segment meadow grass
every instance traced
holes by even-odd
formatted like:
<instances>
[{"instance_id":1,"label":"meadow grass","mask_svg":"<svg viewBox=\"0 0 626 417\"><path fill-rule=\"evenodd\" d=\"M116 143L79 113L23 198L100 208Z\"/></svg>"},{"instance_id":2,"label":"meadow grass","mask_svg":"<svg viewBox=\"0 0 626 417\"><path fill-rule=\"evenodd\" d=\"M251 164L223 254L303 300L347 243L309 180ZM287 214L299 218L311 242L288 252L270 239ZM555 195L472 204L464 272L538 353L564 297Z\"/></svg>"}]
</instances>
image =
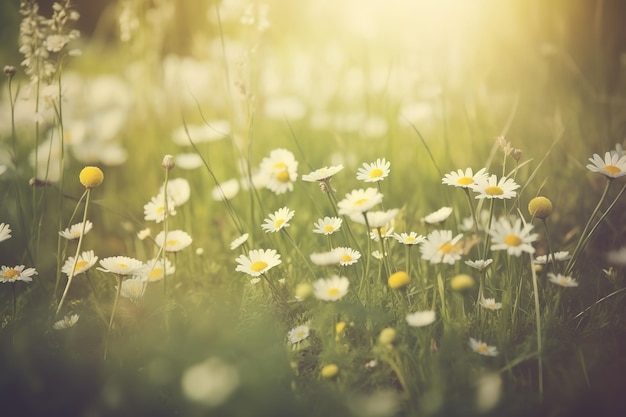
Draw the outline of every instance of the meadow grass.
<instances>
[{"instance_id":1,"label":"meadow grass","mask_svg":"<svg viewBox=\"0 0 626 417\"><path fill-rule=\"evenodd\" d=\"M256 2L233 18L215 5L213 23L207 56L164 56L168 1L150 6L152 21L126 3L138 25L126 43L100 44L97 37L84 45L81 58L70 54L73 7L64 1L37 28L45 35L31 46L48 52L25 72L5 67L1 140L0 226L0 330L1 392L8 415L38 415L44 412L67 412L73 415L310 415L397 416L614 414L620 412L624 363L624 196L626 161L619 141L610 136L606 110L617 113L620 106L600 101L599 80L576 69L558 44L550 54L530 54L531 42L524 41L499 72L497 42L480 63L461 53L462 70L444 64L445 51L423 49L417 64L401 47L374 41L344 40L345 56L336 58L336 45L321 34L306 55L265 25L266 11ZM337 217L332 227L312 232L323 217ZM95 65L103 55L127 64ZM182 152L198 159L196 167L185 167ZM77 223L72 240L59 234ZM602 158L590 169L586 167L595 153ZM236 249L230 243L245 233ZM279 29L284 20L272 14Z\"/></svg>"}]
</instances>

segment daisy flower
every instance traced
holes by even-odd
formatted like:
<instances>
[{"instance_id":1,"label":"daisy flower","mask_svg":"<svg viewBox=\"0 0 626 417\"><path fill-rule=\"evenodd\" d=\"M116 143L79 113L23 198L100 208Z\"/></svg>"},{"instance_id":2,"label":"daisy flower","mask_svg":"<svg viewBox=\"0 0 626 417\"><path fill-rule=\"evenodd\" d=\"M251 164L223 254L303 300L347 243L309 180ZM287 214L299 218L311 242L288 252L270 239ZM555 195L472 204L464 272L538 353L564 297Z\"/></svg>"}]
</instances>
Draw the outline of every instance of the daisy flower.
<instances>
[{"instance_id":1,"label":"daisy flower","mask_svg":"<svg viewBox=\"0 0 626 417\"><path fill-rule=\"evenodd\" d=\"M341 228L342 223L342 219L337 217L324 217L323 219L319 219L314 225L316 227L313 230L314 233L329 235L335 232Z\"/></svg>"},{"instance_id":2,"label":"daisy flower","mask_svg":"<svg viewBox=\"0 0 626 417\"><path fill-rule=\"evenodd\" d=\"M371 255L376 259L379 260L383 260L384 256L382 254L379 250L374 250Z\"/></svg>"},{"instance_id":3,"label":"daisy flower","mask_svg":"<svg viewBox=\"0 0 626 417\"><path fill-rule=\"evenodd\" d=\"M73 327L75 326L79 319L79 315L78 314L74 314L70 316L67 315L61 320L55 322L53 326L54 331L55 330L60 330L68 328Z\"/></svg>"},{"instance_id":4,"label":"daisy flower","mask_svg":"<svg viewBox=\"0 0 626 417\"><path fill-rule=\"evenodd\" d=\"M482 298L484 299L480 300L479 304L483 307L490 310L496 310L501 309L502 305L502 303L498 302L496 302L494 298Z\"/></svg>"},{"instance_id":5,"label":"daisy flower","mask_svg":"<svg viewBox=\"0 0 626 417\"><path fill-rule=\"evenodd\" d=\"M288 340L292 344L296 344L300 342L309 337L310 332L310 328L306 325L300 325L290 330L287 335Z\"/></svg>"},{"instance_id":6,"label":"daisy flower","mask_svg":"<svg viewBox=\"0 0 626 417\"><path fill-rule=\"evenodd\" d=\"M407 245L414 245L419 244L425 241L426 237L422 235L417 235L417 232L404 233L404 232L399 234L394 232L393 238L402 244Z\"/></svg>"},{"instance_id":7,"label":"daisy flower","mask_svg":"<svg viewBox=\"0 0 626 417\"><path fill-rule=\"evenodd\" d=\"M483 271L493 262L493 259L481 259L479 260L469 260L465 261L465 264L477 270L482 272Z\"/></svg>"},{"instance_id":8,"label":"daisy flower","mask_svg":"<svg viewBox=\"0 0 626 417\"><path fill-rule=\"evenodd\" d=\"M430 233L420 247L421 254L423 259L430 261L431 264L446 263L451 265L461 258L463 251L463 245L460 241L463 234L459 234L452 238L452 231L448 230L435 230Z\"/></svg>"},{"instance_id":9,"label":"daisy flower","mask_svg":"<svg viewBox=\"0 0 626 417\"><path fill-rule=\"evenodd\" d=\"M147 228L140 230L137 234L138 239L142 240L142 241L148 238L151 234L151 230L150 228Z\"/></svg>"},{"instance_id":10,"label":"daisy flower","mask_svg":"<svg viewBox=\"0 0 626 417\"><path fill-rule=\"evenodd\" d=\"M594 154L592 158L588 158L591 164L586 165L586 168L593 172L602 174L608 178L615 179L626 175L626 154L620 157L618 153L605 152L604 161L598 154Z\"/></svg>"},{"instance_id":11,"label":"daisy flower","mask_svg":"<svg viewBox=\"0 0 626 417\"><path fill-rule=\"evenodd\" d=\"M434 224L441 223L449 217L453 210L451 207L443 207L438 210L434 212L429 214L422 218L422 221L429 224Z\"/></svg>"},{"instance_id":12,"label":"daisy flower","mask_svg":"<svg viewBox=\"0 0 626 417\"><path fill-rule=\"evenodd\" d=\"M337 250L332 250L327 252L313 253L309 255L311 262L316 265L321 266L335 265L341 263L341 255Z\"/></svg>"},{"instance_id":13,"label":"daisy flower","mask_svg":"<svg viewBox=\"0 0 626 417\"><path fill-rule=\"evenodd\" d=\"M11 233L10 224L0 223L0 242L1 242L8 239L12 237Z\"/></svg>"},{"instance_id":14,"label":"daisy flower","mask_svg":"<svg viewBox=\"0 0 626 417\"><path fill-rule=\"evenodd\" d=\"M176 270L175 266L166 258L164 263L162 258L157 258L149 260L145 263L141 271L136 275L144 281L150 282L154 282L162 280L166 276L170 276L174 274Z\"/></svg>"},{"instance_id":15,"label":"daisy flower","mask_svg":"<svg viewBox=\"0 0 626 417\"><path fill-rule=\"evenodd\" d=\"M479 194L475 197L478 199L509 199L516 196L516 189L520 187L512 178L503 177L498 180L495 174L487 178L475 183L471 188Z\"/></svg>"},{"instance_id":16,"label":"daisy flower","mask_svg":"<svg viewBox=\"0 0 626 417\"><path fill-rule=\"evenodd\" d=\"M266 233L272 232L276 232L286 227L290 226L289 222L296 213L287 207L283 207L272 214L269 214L269 217L264 220L264 224L261 226Z\"/></svg>"},{"instance_id":17,"label":"daisy flower","mask_svg":"<svg viewBox=\"0 0 626 417\"><path fill-rule=\"evenodd\" d=\"M170 179L167 183L167 196L173 200L175 206L179 207L188 201L190 197L190 186L188 180L181 178ZM159 194L164 194L164 188L163 184L160 188Z\"/></svg>"},{"instance_id":18,"label":"daisy flower","mask_svg":"<svg viewBox=\"0 0 626 417\"><path fill-rule=\"evenodd\" d=\"M494 357L498 355L497 347L493 346L489 346L485 343L481 341L477 340L473 338L470 338L469 343L470 346L473 351L481 355Z\"/></svg>"},{"instance_id":19,"label":"daisy flower","mask_svg":"<svg viewBox=\"0 0 626 417\"><path fill-rule=\"evenodd\" d=\"M359 260L361 256L360 252L350 248L346 247L338 247L332 250L337 253L337 257L340 265L345 266L351 265L355 263Z\"/></svg>"},{"instance_id":20,"label":"daisy flower","mask_svg":"<svg viewBox=\"0 0 626 417\"><path fill-rule=\"evenodd\" d=\"M497 222L489 232L492 237L492 241L491 250L506 250L509 255L519 256L524 252L531 254L535 252L535 248L530 244L537 239L538 235L529 233L533 228L533 224L527 224L522 227L521 219L516 219L512 226L508 219L504 217Z\"/></svg>"},{"instance_id":21,"label":"daisy flower","mask_svg":"<svg viewBox=\"0 0 626 417\"><path fill-rule=\"evenodd\" d=\"M360 189L354 190L346 195L344 199L338 202L339 214L348 215L355 213L362 213L367 211L378 204L382 202L383 196L376 188L368 188L366 189Z\"/></svg>"},{"instance_id":22,"label":"daisy flower","mask_svg":"<svg viewBox=\"0 0 626 417\"><path fill-rule=\"evenodd\" d=\"M436 317L435 311L429 310L427 311L420 311L412 313L407 314L405 319L408 325L412 327L421 327L426 326L431 324L435 321Z\"/></svg>"},{"instance_id":23,"label":"daisy flower","mask_svg":"<svg viewBox=\"0 0 626 417\"><path fill-rule=\"evenodd\" d=\"M243 272L251 276L256 277L266 272L273 267L278 265L282 262L279 255L275 249L260 249L258 250L251 250L248 255L241 255L235 260L239 264L236 268L236 271Z\"/></svg>"},{"instance_id":24,"label":"daisy flower","mask_svg":"<svg viewBox=\"0 0 626 417\"><path fill-rule=\"evenodd\" d=\"M249 236L249 233L245 233L240 236L231 242L230 247L231 250L235 250L248 240Z\"/></svg>"},{"instance_id":25,"label":"daisy flower","mask_svg":"<svg viewBox=\"0 0 626 417\"><path fill-rule=\"evenodd\" d=\"M212 189L211 194L213 201L219 201L230 200L234 198L238 193L240 188L238 179L231 179L221 183Z\"/></svg>"},{"instance_id":26,"label":"daisy flower","mask_svg":"<svg viewBox=\"0 0 626 417\"><path fill-rule=\"evenodd\" d=\"M334 275L326 279L319 279L313 283L313 288L315 297L321 300L328 301L335 301L340 299L346 295L349 287L349 281L347 277L342 277Z\"/></svg>"},{"instance_id":27,"label":"daisy flower","mask_svg":"<svg viewBox=\"0 0 626 417\"><path fill-rule=\"evenodd\" d=\"M190 245L192 242L191 236L187 233L181 230L173 230L168 232L166 240L164 237L165 235L163 230L156 235L155 240L156 244L160 247L164 247L165 252L178 252Z\"/></svg>"},{"instance_id":28,"label":"daisy flower","mask_svg":"<svg viewBox=\"0 0 626 417\"><path fill-rule=\"evenodd\" d=\"M376 242L379 242L380 238L385 239L393 237L394 227L392 226L394 223L393 221L384 225L386 226L371 229L370 234L370 239Z\"/></svg>"},{"instance_id":29,"label":"daisy flower","mask_svg":"<svg viewBox=\"0 0 626 417\"><path fill-rule=\"evenodd\" d=\"M0 282L17 282L15 281L31 282L32 280L31 276L39 274L38 273L35 268L31 268L23 269L26 267L23 265L19 265L12 267L2 266L0 270Z\"/></svg>"},{"instance_id":30,"label":"daisy flower","mask_svg":"<svg viewBox=\"0 0 626 417\"><path fill-rule=\"evenodd\" d=\"M133 278L127 279L121 283L120 296L125 298L129 298L131 301L136 302L144 295L146 287L145 282L142 277L138 276Z\"/></svg>"},{"instance_id":31,"label":"daisy flower","mask_svg":"<svg viewBox=\"0 0 626 417\"><path fill-rule=\"evenodd\" d=\"M358 169L356 179L361 181L368 182L376 182L381 181L386 178L389 174L390 170L390 163L384 158L378 158L375 162L371 163L363 163L362 167Z\"/></svg>"},{"instance_id":32,"label":"daisy flower","mask_svg":"<svg viewBox=\"0 0 626 417\"><path fill-rule=\"evenodd\" d=\"M478 182L487 180L489 175L484 167L474 174L472 168L466 168L465 172L464 170L459 169L446 174L442 180L442 183L448 185L465 188L471 188L474 184Z\"/></svg>"},{"instance_id":33,"label":"daisy flower","mask_svg":"<svg viewBox=\"0 0 626 417\"><path fill-rule=\"evenodd\" d=\"M534 261L535 264L544 265L548 262L548 259L552 260L552 255L554 256L554 261L565 261L570 260L571 256L568 251L559 251L551 255L541 255L536 257Z\"/></svg>"},{"instance_id":34,"label":"daisy flower","mask_svg":"<svg viewBox=\"0 0 626 417\"><path fill-rule=\"evenodd\" d=\"M59 232L60 235L66 239L73 240L79 238L83 230L83 222L80 222L69 227L64 230ZM93 227L92 221L86 220L84 228L84 234L86 235Z\"/></svg>"},{"instance_id":35,"label":"daisy flower","mask_svg":"<svg viewBox=\"0 0 626 417\"><path fill-rule=\"evenodd\" d=\"M293 183L297 178L297 171L298 163L295 159L294 154L285 149L276 149L271 151L270 155L262 160L260 167L261 172L268 182L264 186L278 195L293 190Z\"/></svg>"},{"instance_id":36,"label":"daisy flower","mask_svg":"<svg viewBox=\"0 0 626 417\"><path fill-rule=\"evenodd\" d=\"M151 201L144 205L144 219L147 221L155 221L159 223L163 221L166 215L166 210L165 197L162 193L156 196L151 198ZM167 211L169 212L169 216L173 216L176 215L176 205L173 199L168 196L167 203Z\"/></svg>"},{"instance_id":37,"label":"daisy flower","mask_svg":"<svg viewBox=\"0 0 626 417\"><path fill-rule=\"evenodd\" d=\"M366 224L373 228L380 228L385 226L389 224L396 216L399 212L399 209L392 209L384 211L370 211L363 213L353 213L349 215L350 219L358 223L362 224Z\"/></svg>"},{"instance_id":38,"label":"daisy flower","mask_svg":"<svg viewBox=\"0 0 626 417\"><path fill-rule=\"evenodd\" d=\"M133 258L122 256L116 256L112 257L108 257L103 259L98 263L102 266L97 268L99 270L105 272L110 272L114 274L123 276L132 275L140 271L143 267L143 263L140 261Z\"/></svg>"},{"instance_id":39,"label":"daisy flower","mask_svg":"<svg viewBox=\"0 0 626 417\"><path fill-rule=\"evenodd\" d=\"M344 169L344 166L341 164L335 166L325 167L318 169L306 175L302 175L301 179L304 181L310 182L325 181L329 179L337 173Z\"/></svg>"},{"instance_id":40,"label":"daisy flower","mask_svg":"<svg viewBox=\"0 0 626 417\"><path fill-rule=\"evenodd\" d=\"M548 273L549 281L557 285L564 287L576 287L580 284L570 276L565 276L561 274L558 274Z\"/></svg>"},{"instance_id":41,"label":"daisy flower","mask_svg":"<svg viewBox=\"0 0 626 417\"><path fill-rule=\"evenodd\" d=\"M76 262L76 258L72 256L68 258L61 269L61 272L65 273L68 277L73 274L74 276L85 272L89 269L95 264L98 259L94 254L93 250L81 252Z\"/></svg>"}]
</instances>

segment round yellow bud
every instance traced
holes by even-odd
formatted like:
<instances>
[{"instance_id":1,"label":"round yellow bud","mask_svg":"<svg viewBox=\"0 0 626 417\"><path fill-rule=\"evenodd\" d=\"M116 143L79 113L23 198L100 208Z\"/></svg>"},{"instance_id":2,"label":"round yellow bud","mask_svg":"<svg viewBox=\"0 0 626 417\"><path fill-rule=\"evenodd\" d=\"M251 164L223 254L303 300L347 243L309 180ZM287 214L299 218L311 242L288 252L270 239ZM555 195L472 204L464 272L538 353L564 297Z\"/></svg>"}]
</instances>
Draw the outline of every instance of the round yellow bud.
<instances>
[{"instance_id":1,"label":"round yellow bud","mask_svg":"<svg viewBox=\"0 0 626 417\"><path fill-rule=\"evenodd\" d=\"M87 188L93 188L98 187L102 183L104 179L104 175L101 169L97 167L91 166L87 166L80 171L79 178L81 184Z\"/></svg>"},{"instance_id":2,"label":"round yellow bud","mask_svg":"<svg viewBox=\"0 0 626 417\"><path fill-rule=\"evenodd\" d=\"M474 286L475 282L473 278L469 275L465 274L460 274L455 276L451 279L450 284L451 288L456 291L461 291L465 290L470 289Z\"/></svg>"},{"instance_id":3,"label":"round yellow bud","mask_svg":"<svg viewBox=\"0 0 626 417\"><path fill-rule=\"evenodd\" d=\"M393 289L399 289L407 286L410 281L410 277L407 272L403 271L398 271L391 275L388 279L388 285Z\"/></svg>"},{"instance_id":4,"label":"round yellow bud","mask_svg":"<svg viewBox=\"0 0 626 417\"><path fill-rule=\"evenodd\" d=\"M529 202L528 206L528 210L531 216L536 218L543 219L547 218L551 215L553 207L551 202L547 197L539 196L534 198Z\"/></svg>"},{"instance_id":5,"label":"round yellow bud","mask_svg":"<svg viewBox=\"0 0 626 417\"><path fill-rule=\"evenodd\" d=\"M338 374L339 370L339 367L335 364L329 364L322 367L321 371L321 375L323 378L330 379L334 377Z\"/></svg>"},{"instance_id":6,"label":"round yellow bud","mask_svg":"<svg viewBox=\"0 0 626 417\"><path fill-rule=\"evenodd\" d=\"M383 345L387 345L392 344L395 340L397 336L397 333L395 329L390 327L387 327L382 330L379 335L378 339L379 343Z\"/></svg>"},{"instance_id":7,"label":"round yellow bud","mask_svg":"<svg viewBox=\"0 0 626 417\"><path fill-rule=\"evenodd\" d=\"M342 321L341 321L336 324L335 329L337 335L341 334L344 330L346 326L346 322Z\"/></svg>"},{"instance_id":8,"label":"round yellow bud","mask_svg":"<svg viewBox=\"0 0 626 417\"><path fill-rule=\"evenodd\" d=\"M298 300L304 300L311 296L313 293L313 288L311 284L307 283L299 283L296 288L295 291L295 295Z\"/></svg>"}]
</instances>

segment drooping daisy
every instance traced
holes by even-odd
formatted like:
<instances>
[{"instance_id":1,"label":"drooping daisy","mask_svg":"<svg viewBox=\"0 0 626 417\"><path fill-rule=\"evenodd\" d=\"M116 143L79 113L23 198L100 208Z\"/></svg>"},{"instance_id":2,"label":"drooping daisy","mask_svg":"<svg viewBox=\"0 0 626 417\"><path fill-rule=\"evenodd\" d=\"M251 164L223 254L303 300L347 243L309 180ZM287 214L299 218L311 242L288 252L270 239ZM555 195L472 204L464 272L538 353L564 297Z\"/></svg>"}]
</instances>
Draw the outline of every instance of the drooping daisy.
<instances>
[{"instance_id":1,"label":"drooping daisy","mask_svg":"<svg viewBox=\"0 0 626 417\"><path fill-rule=\"evenodd\" d=\"M300 342L309 337L310 332L310 328L306 325L300 325L290 330L287 335L288 340L292 344L296 344Z\"/></svg>"},{"instance_id":2,"label":"drooping daisy","mask_svg":"<svg viewBox=\"0 0 626 417\"><path fill-rule=\"evenodd\" d=\"M391 209L384 211L369 211L362 213L353 213L349 215L350 219L358 223L362 224L367 225L372 228L379 228L387 226L396 216L399 212L399 209ZM367 216L367 222L365 221Z\"/></svg>"},{"instance_id":3,"label":"drooping daisy","mask_svg":"<svg viewBox=\"0 0 626 417\"><path fill-rule=\"evenodd\" d=\"M463 253L462 234L458 234L453 238L451 230L435 230L430 233L420 247L422 258L433 264L446 263L451 265L461 258Z\"/></svg>"},{"instance_id":4,"label":"drooping daisy","mask_svg":"<svg viewBox=\"0 0 626 417\"><path fill-rule=\"evenodd\" d=\"M451 207L443 207L438 210L427 215L422 218L422 221L429 224L436 224L441 223L449 217L453 210Z\"/></svg>"},{"instance_id":5,"label":"drooping daisy","mask_svg":"<svg viewBox=\"0 0 626 417\"><path fill-rule=\"evenodd\" d=\"M8 239L12 237L11 232L10 224L0 223L0 242L1 242Z\"/></svg>"},{"instance_id":6,"label":"drooping daisy","mask_svg":"<svg viewBox=\"0 0 626 417\"><path fill-rule=\"evenodd\" d=\"M320 266L336 265L341 262L341 253L335 250L332 250L327 252L313 253L310 254L310 259L313 264Z\"/></svg>"},{"instance_id":7,"label":"drooping daisy","mask_svg":"<svg viewBox=\"0 0 626 417\"><path fill-rule=\"evenodd\" d=\"M151 236L151 230L150 228L146 228L141 230L137 233L137 235L138 239L143 241L144 240Z\"/></svg>"},{"instance_id":8,"label":"drooping daisy","mask_svg":"<svg viewBox=\"0 0 626 417\"><path fill-rule=\"evenodd\" d=\"M231 179L217 185L217 186L212 189L211 194L213 200L218 201L230 200L234 198L238 193L240 188L239 185L239 181L236 179Z\"/></svg>"},{"instance_id":9,"label":"drooping daisy","mask_svg":"<svg viewBox=\"0 0 626 417\"><path fill-rule=\"evenodd\" d=\"M344 166L340 164L335 166L325 167L318 169L306 175L302 175L301 179L304 181L311 182L323 181L327 180L333 176L337 173L344 169Z\"/></svg>"},{"instance_id":10,"label":"drooping daisy","mask_svg":"<svg viewBox=\"0 0 626 417\"><path fill-rule=\"evenodd\" d=\"M189 246L192 242L191 236L187 233L181 230L173 230L167 232L167 238L164 238L164 231L159 232L156 236L155 239L156 244L160 247L164 247L165 252L178 252Z\"/></svg>"},{"instance_id":11,"label":"drooping daisy","mask_svg":"<svg viewBox=\"0 0 626 417\"><path fill-rule=\"evenodd\" d=\"M347 293L349 285L349 281L347 277L342 277L334 275L326 279L319 279L313 283L314 295L318 299L326 301L336 301L344 297Z\"/></svg>"},{"instance_id":12,"label":"drooping daisy","mask_svg":"<svg viewBox=\"0 0 626 417\"><path fill-rule=\"evenodd\" d=\"M162 280L166 276L170 276L174 274L176 270L175 266L168 260L170 259L165 258L165 263L163 262L163 258L159 258L151 259L144 264L144 266L137 276L141 278L144 281L150 282L154 282Z\"/></svg>"},{"instance_id":13,"label":"drooping daisy","mask_svg":"<svg viewBox=\"0 0 626 417\"><path fill-rule=\"evenodd\" d=\"M27 268L26 270L24 265L19 265L12 267L2 266L0 270L0 282L17 282L15 281L31 282L32 280L31 276L39 274L38 273L35 268Z\"/></svg>"},{"instance_id":14,"label":"drooping daisy","mask_svg":"<svg viewBox=\"0 0 626 417\"><path fill-rule=\"evenodd\" d=\"M570 259L571 259L571 254L570 256L569 251L558 251L553 254L554 258L550 255L541 255L536 257L534 261L535 264L541 265L545 265L548 261L548 259L556 261L566 261Z\"/></svg>"},{"instance_id":15,"label":"drooping daisy","mask_svg":"<svg viewBox=\"0 0 626 417\"><path fill-rule=\"evenodd\" d=\"M166 208L165 197L162 193L152 198L151 197L151 201L144 205L144 219L147 221L156 221L157 224L163 221L166 215ZM176 215L176 205L173 199L168 196L167 201L167 210L170 216Z\"/></svg>"},{"instance_id":16,"label":"drooping daisy","mask_svg":"<svg viewBox=\"0 0 626 417\"><path fill-rule=\"evenodd\" d=\"M79 319L79 315L78 314L75 314L71 315L67 315L61 320L55 322L53 326L54 331L55 330L60 330L73 327L75 326Z\"/></svg>"},{"instance_id":17,"label":"drooping daisy","mask_svg":"<svg viewBox=\"0 0 626 417\"><path fill-rule=\"evenodd\" d=\"M472 185L480 181L486 181L489 175L484 167L474 174L472 168L466 168L466 170L459 169L446 174L442 180L442 183L448 185L465 188L471 188Z\"/></svg>"},{"instance_id":18,"label":"drooping daisy","mask_svg":"<svg viewBox=\"0 0 626 417\"><path fill-rule=\"evenodd\" d=\"M335 217L325 217L322 219L320 219L314 224L315 228L313 231L315 233L329 235L335 232L340 229L343 221L341 218Z\"/></svg>"},{"instance_id":19,"label":"drooping daisy","mask_svg":"<svg viewBox=\"0 0 626 417\"><path fill-rule=\"evenodd\" d=\"M384 158L378 158L375 162L371 163L363 163L362 167L357 170L357 174L356 179L361 181L368 182L376 182L384 180L389 174L390 170L390 163Z\"/></svg>"},{"instance_id":20,"label":"drooping daisy","mask_svg":"<svg viewBox=\"0 0 626 417\"><path fill-rule=\"evenodd\" d=\"M502 303L498 302L496 302L494 298L484 298L478 302L483 307L490 310L496 310L501 309L502 305Z\"/></svg>"},{"instance_id":21,"label":"drooping daisy","mask_svg":"<svg viewBox=\"0 0 626 417\"><path fill-rule=\"evenodd\" d=\"M485 343L481 341L477 340L473 338L470 338L469 343L470 346L473 351L481 355L494 357L498 355L497 347L493 346L489 346Z\"/></svg>"},{"instance_id":22,"label":"drooping daisy","mask_svg":"<svg viewBox=\"0 0 626 417\"><path fill-rule=\"evenodd\" d=\"M371 239L376 242L379 242L381 238L383 239L387 239L392 237L394 233L394 229L393 225L396 222L392 221L383 226L376 228L371 229L369 234Z\"/></svg>"},{"instance_id":23,"label":"drooping daisy","mask_svg":"<svg viewBox=\"0 0 626 417\"><path fill-rule=\"evenodd\" d=\"M145 282L142 277L138 276L137 277L131 278L125 280L121 283L120 296L125 298L129 298L131 301L136 302L143 297L145 292L146 286Z\"/></svg>"},{"instance_id":24,"label":"drooping daisy","mask_svg":"<svg viewBox=\"0 0 626 417\"><path fill-rule=\"evenodd\" d=\"M512 178L503 177L498 180L495 174L486 179L476 182L471 188L479 194L475 196L478 199L508 199L516 197L516 189L520 187Z\"/></svg>"},{"instance_id":25,"label":"drooping daisy","mask_svg":"<svg viewBox=\"0 0 626 417\"><path fill-rule=\"evenodd\" d=\"M521 219L517 218L512 226L507 217L501 217L489 232L492 237L492 241L491 250L506 250L509 255L519 256L524 252L531 254L535 252L535 250L531 243L537 239L538 234L530 233L533 228L533 224L522 225Z\"/></svg>"},{"instance_id":26,"label":"drooping daisy","mask_svg":"<svg viewBox=\"0 0 626 417\"><path fill-rule=\"evenodd\" d=\"M481 259L479 260L469 260L465 261L465 264L477 270L482 272L483 271L493 262L493 259Z\"/></svg>"},{"instance_id":27,"label":"drooping daisy","mask_svg":"<svg viewBox=\"0 0 626 417\"><path fill-rule=\"evenodd\" d=\"M240 255L236 260L237 264L236 271L243 272L251 276L256 277L266 272L273 267L278 265L282 262L279 255L275 249L259 249L257 250L250 250L248 256L244 255Z\"/></svg>"},{"instance_id":28,"label":"drooping daisy","mask_svg":"<svg viewBox=\"0 0 626 417\"><path fill-rule=\"evenodd\" d=\"M561 274L558 274L548 273L549 281L557 285L564 287L577 287L579 284L576 280L569 276L565 276Z\"/></svg>"},{"instance_id":29,"label":"drooping daisy","mask_svg":"<svg viewBox=\"0 0 626 417\"><path fill-rule=\"evenodd\" d=\"M346 266L351 265L355 263L359 260L361 256L360 252L350 248L346 247L338 247L332 250L337 253L337 257L339 258L339 265Z\"/></svg>"},{"instance_id":30,"label":"drooping daisy","mask_svg":"<svg viewBox=\"0 0 626 417\"><path fill-rule=\"evenodd\" d=\"M188 201L190 197L191 192L189 182L184 178L176 178L170 179L167 183L167 196L173 200L176 207L179 207ZM159 193L163 194L164 190L164 186L161 186Z\"/></svg>"},{"instance_id":31,"label":"drooping daisy","mask_svg":"<svg viewBox=\"0 0 626 417\"><path fill-rule=\"evenodd\" d=\"M603 160L598 154L594 154L592 158L588 158L591 164L586 165L586 168L593 172L602 174L608 178L615 179L626 175L626 155L619 156L617 153L606 152Z\"/></svg>"},{"instance_id":32,"label":"drooping daisy","mask_svg":"<svg viewBox=\"0 0 626 417\"><path fill-rule=\"evenodd\" d=\"M230 247L231 250L234 250L241 246L242 244L248 240L249 236L249 234L247 233L245 233L243 234L231 242Z\"/></svg>"},{"instance_id":33,"label":"drooping daisy","mask_svg":"<svg viewBox=\"0 0 626 417\"><path fill-rule=\"evenodd\" d=\"M379 250L374 250L371 255L376 259L379 260L383 260L384 256L382 254Z\"/></svg>"},{"instance_id":34,"label":"drooping daisy","mask_svg":"<svg viewBox=\"0 0 626 417\"><path fill-rule=\"evenodd\" d=\"M338 202L339 214L348 215L355 213L362 213L367 211L381 202L382 202L383 196L376 188L369 188L365 189L357 189L347 194L344 199Z\"/></svg>"},{"instance_id":35,"label":"drooping daisy","mask_svg":"<svg viewBox=\"0 0 626 417\"><path fill-rule=\"evenodd\" d=\"M428 310L426 311L419 311L412 313L407 314L405 319L408 325L412 327L421 327L426 326L431 324L435 321L436 317L436 311Z\"/></svg>"},{"instance_id":36,"label":"drooping daisy","mask_svg":"<svg viewBox=\"0 0 626 417\"><path fill-rule=\"evenodd\" d=\"M404 233L404 232L399 234L394 232L393 238L402 244L407 245L414 245L419 244L425 241L426 237L422 235L417 235L417 232Z\"/></svg>"},{"instance_id":37,"label":"drooping daisy","mask_svg":"<svg viewBox=\"0 0 626 417\"><path fill-rule=\"evenodd\" d=\"M284 207L269 215L264 221L264 224L261 226L266 233L272 232L276 232L286 227L290 226L289 222L296 213L287 207Z\"/></svg>"},{"instance_id":38,"label":"drooping daisy","mask_svg":"<svg viewBox=\"0 0 626 417\"><path fill-rule=\"evenodd\" d=\"M71 240L78 239L83 231L83 222L80 222L69 227L64 230L59 232L60 235L66 239ZM93 227L92 221L86 220L84 228L84 234L86 235Z\"/></svg>"},{"instance_id":39,"label":"drooping daisy","mask_svg":"<svg viewBox=\"0 0 626 417\"><path fill-rule=\"evenodd\" d=\"M267 180L266 187L278 195L293 190L293 183L297 178L297 171L298 163L295 159L294 154L285 149L276 149L271 151L269 156L263 159L260 166L260 171Z\"/></svg>"},{"instance_id":40,"label":"drooping daisy","mask_svg":"<svg viewBox=\"0 0 626 417\"><path fill-rule=\"evenodd\" d=\"M98 263L102 266L97 268L99 270L105 272L109 272L118 275L124 276L133 275L139 271L143 268L143 263L136 259L128 257L122 256L116 256L112 257L108 257L103 259Z\"/></svg>"},{"instance_id":41,"label":"drooping daisy","mask_svg":"<svg viewBox=\"0 0 626 417\"><path fill-rule=\"evenodd\" d=\"M94 255L94 251L90 250L81 253L76 261L75 257L71 256L68 258L61 269L61 272L65 273L69 277L73 272L74 276L85 272L89 269L95 264L98 259L98 257Z\"/></svg>"}]
</instances>

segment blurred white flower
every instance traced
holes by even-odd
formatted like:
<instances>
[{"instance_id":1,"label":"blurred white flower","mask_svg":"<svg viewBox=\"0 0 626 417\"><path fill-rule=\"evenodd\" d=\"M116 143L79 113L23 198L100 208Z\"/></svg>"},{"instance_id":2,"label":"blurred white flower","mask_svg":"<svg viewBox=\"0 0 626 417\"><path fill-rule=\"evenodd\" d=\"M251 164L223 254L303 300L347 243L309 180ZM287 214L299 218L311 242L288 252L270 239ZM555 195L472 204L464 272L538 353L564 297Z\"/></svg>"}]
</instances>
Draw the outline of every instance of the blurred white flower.
<instances>
[{"instance_id":1,"label":"blurred white flower","mask_svg":"<svg viewBox=\"0 0 626 417\"><path fill-rule=\"evenodd\" d=\"M184 371L181 382L183 394L190 400L197 402L210 407L215 407L221 404L229 398L239 385L239 373L236 367L226 363L217 357L212 357L200 363L191 366Z\"/></svg>"}]
</instances>

